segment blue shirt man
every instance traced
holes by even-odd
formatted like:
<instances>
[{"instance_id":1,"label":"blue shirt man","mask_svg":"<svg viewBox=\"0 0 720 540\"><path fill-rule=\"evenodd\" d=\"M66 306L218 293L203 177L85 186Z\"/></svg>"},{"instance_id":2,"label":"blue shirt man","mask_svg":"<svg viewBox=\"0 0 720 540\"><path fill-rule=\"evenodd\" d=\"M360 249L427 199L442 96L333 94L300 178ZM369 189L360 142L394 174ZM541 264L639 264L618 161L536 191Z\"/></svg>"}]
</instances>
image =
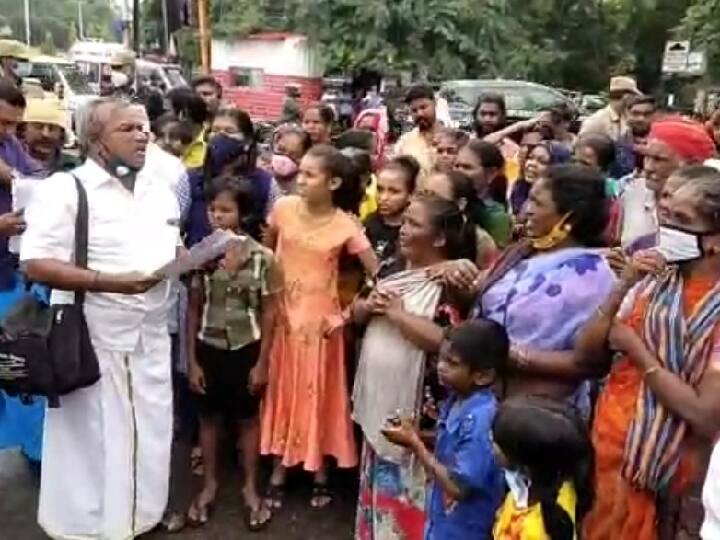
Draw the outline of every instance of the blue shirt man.
<instances>
[{"instance_id":1,"label":"blue shirt man","mask_svg":"<svg viewBox=\"0 0 720 540\"><path fill-rule=\"evenodd\" d=\"M15 272L17 265L17 257L10 253L8 249L8 238L24 231L24 222L21 217L12 213L12 180L16 175L31 176L41 171L41 166L26 154L22 146L15 136L15 131L18 124L22 119L26 103L24 96L17 87L5 81L0 81L0 293L11 289L16 285Z\"/></svg>"},{"instance_id":2,"label":"blue shirt man","mask_svg":"<svg viewBox=\"0 0 720 540\"><path fill-rule=\"evenodd\" d=\"M466 497L459 501L449 500L436 482L431 485L427 509L426 540L464 540L488 538L491 532L496 512L501 503L503 492L503 475L495 461L490 434L497 407L497 399L491 390L483 389L474 393L463 402L459 402L456 396L449 397L441 408L435 452L436 458L447 468L455 482L462 487Z\"/></svg>"}]
</instances>

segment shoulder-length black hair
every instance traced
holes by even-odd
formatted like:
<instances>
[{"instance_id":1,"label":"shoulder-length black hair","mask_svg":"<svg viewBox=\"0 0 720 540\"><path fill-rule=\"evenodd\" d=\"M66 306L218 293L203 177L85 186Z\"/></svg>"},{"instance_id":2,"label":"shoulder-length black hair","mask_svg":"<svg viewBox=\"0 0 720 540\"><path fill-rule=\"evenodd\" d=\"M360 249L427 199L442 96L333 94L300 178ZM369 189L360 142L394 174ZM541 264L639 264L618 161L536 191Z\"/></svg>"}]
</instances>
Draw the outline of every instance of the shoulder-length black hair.
<instances>
[{"instance_id":1,"label":"shoulder-length black hair","mask_svg":"<svg viewBox=\"0 0 720 540\"><path fill-rule=\"evenodd\" d=\"M588 247L601 247L605 245L604 234L608 225L610 201L607 196L606 182L602 175L586 166L572 164L551 167L546 181L559 215L569 214L568 222L572 227L571 236L581 245Z\"/></svg>"}]
</instances>

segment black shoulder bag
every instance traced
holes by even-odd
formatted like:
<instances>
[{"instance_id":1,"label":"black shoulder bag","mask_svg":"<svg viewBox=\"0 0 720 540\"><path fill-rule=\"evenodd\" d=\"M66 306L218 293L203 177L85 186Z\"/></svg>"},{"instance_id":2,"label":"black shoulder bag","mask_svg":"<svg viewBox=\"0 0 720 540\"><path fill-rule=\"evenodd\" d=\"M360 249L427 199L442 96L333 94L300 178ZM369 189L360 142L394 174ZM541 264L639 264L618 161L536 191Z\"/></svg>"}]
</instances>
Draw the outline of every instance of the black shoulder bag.
<instances>
[{"instance_id":1,"label":"black shoulder bag","mask_svg":"<svg viewBox=\"0 0 720 540\"><path fill-rule=\"evenodd\" d=\"M51 407L59 405L58 397L91 385L99 380L100 372L96 354L92 345L84 313L85 291L75 292L73 303L48 306L40 302L34 294L28 292L12 307L0 322L0 387L10 395L25 397L36 395L46 396ZM88 233L89 216L87 194L79 179L73 175L77 189L78 201L75 228L75 265L87 269Z\"/></svg>"}]
</instances>

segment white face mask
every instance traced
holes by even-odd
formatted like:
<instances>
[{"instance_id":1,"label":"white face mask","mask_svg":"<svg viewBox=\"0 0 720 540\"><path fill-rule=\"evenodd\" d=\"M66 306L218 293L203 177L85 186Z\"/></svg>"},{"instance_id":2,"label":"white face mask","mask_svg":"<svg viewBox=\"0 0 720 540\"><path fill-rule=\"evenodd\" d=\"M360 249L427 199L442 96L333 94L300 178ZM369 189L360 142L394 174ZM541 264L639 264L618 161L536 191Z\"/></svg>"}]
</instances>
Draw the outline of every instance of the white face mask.
<instances>
[{"instance_id":1,"label":"white face mask","mask_svg":"<svg viewBox=\"0 0 720 540\"><path fill-rule=\"evenodd\" d=\"M24 78L30 76L32 69L31 63L24 61L19 61L16 65L15 72L18 77Z\"/></svg>"},{"instance_id":2,"label":"white face mask","mask_svg":"<svg viewBox=\"0 0 720 540\"><path fill-rule=\"evenodd\" d=\"M662 226L659 228L658 243L656 249L666 260L669 263L687 262L701 258L703 254L701 242L702 235L697 234L684 231L670 227Z\"/></svg>"},{"instance_id":3,"label":"white face mask","mask_svg":"<svg viewBox=\"0 0 720 540\"><path fill-rule=\"evenodd\" d=\"M505 469L504 472L505 479L509 489L513 496L515 505L518 509L528 509L529 493L531 482L529 478L524 474L517 471Z\"/></svg>"}]
</instances>

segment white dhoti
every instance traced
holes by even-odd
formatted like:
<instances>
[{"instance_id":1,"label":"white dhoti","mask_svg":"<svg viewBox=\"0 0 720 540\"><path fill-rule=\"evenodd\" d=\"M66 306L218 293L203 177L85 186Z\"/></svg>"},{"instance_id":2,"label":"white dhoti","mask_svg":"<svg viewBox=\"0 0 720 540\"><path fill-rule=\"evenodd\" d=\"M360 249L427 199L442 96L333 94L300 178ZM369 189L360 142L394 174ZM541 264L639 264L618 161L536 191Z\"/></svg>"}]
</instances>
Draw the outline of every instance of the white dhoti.
<instances>
[{"instance_id":1,"label":"white dhoti","mask_svg":"<svg viewBox=\"0 0 720 540\"><path fill-rule=\"evenodd\" d=\"M41 486L38 521L51 538L73 540L126 540L151 530L161 519L167 504L172 436L172 402L170 342L166 332L153 333L153 339L147 339L144 332L136 350L130 353L96 348L102 378L94 385L61 398L61 408L47 410L43 451Z\"/></svg>"},{"instance_id":2,"label":"white dhoti","mask_svg":"<svg viewBox=\"0 0 720 540\"><path fill-rule=\"evenodd\" d=\"M138 295L87 292L84 305L89 332L100 364L101 378L95 385L60 398L61 408L47 410L42 460L42 474L38 521L51 538L81 540L128 540L151 529L161 520L167 502L172 431L171 356L167 322L168 290L166 282ZM88 201L88 268L113 275L136 271L150 274L174 258L179 240L179 205L169 182L154 169L140 170L133 191L129 190L91 158L72 172L84 185ZM72 262L78 196L73 176L59 172L41 183L26 212L27 229L23 236L20 259L26 262L45 259ZM51 299L52 304L72 302L73 294L54 289Z\"/></svg>"}]
</instances>

